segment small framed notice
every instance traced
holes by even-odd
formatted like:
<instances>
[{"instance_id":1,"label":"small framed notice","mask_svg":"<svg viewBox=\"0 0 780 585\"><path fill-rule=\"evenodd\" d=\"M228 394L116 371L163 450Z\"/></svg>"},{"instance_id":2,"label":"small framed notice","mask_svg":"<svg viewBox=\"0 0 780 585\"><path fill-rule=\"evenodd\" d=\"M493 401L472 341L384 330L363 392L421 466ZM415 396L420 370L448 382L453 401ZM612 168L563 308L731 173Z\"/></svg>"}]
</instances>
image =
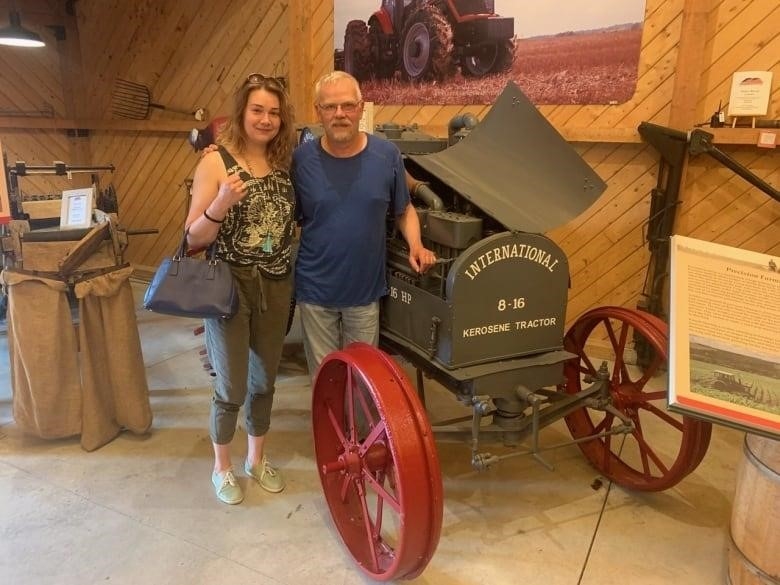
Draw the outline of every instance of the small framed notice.
<instances>
[{"instance_id":1,"label":"small framed notice","mask_svg":"<svg viewBox=\"0 0 780 585\"><path fill-rule=\"evenodd\" d=\"M63 190L62 197L60 224L60 228L87 228L91 226L94 194L94 188L85 188L69 190Z\"/></svg>"},{"instance_id":2,"label":"small framed notice","mask_svg":"<svg viewBox=\"0 0 780 585\"><path fill-rule=\"evenodd\" d=\"M369 134L373 134L374 130L374 102L366 101L364 103L363 113L359 122L359 130L363 131Z\"/></svg>"},{"instance_id":3,"label":"small framed notice","mask_svg":"<svg viewBox=\"0 0 780 585\"><path fill-rule=\"evenodd\" d=\"M772 77L772 71L745 71L733 73L732 83L728 109L728 115L734 117L748 117L765 116L768 112L771 91Z\"/></svg>"},{"instance_id":4,"label":"small framed notice","mask_svg":"<svg viewBox=\"0 0 780 585\"><path fill-rule=\"evenodd\" d=\"M673 235L671 249L669 387L669 410L774 438L780 438L780 257L740 249Z\"/></svg>"}]
</instances>

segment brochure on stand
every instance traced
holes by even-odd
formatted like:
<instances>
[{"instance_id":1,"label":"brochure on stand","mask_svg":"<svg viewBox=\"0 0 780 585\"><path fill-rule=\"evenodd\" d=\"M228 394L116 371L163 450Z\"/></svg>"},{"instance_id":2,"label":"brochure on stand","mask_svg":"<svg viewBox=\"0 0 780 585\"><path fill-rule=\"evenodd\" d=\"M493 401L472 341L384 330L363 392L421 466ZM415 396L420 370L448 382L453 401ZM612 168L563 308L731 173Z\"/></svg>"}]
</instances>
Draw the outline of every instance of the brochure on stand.
<instances>
[{"instance_id":1,"label":"brochure on stand","mask_svg":"<svg viewBox=\"0 0 780 585\"><path fill-rule=\"evenodd\" d=\"M671 240L669 389L669 409L675 411L774 438L780 438L780 257L740 249L674 235Z\"/></svg>"},{"instance_id":2,"label":"brochure on stand","mask_svg":"<svg viewBox=\"0 0 780 585\"><path fill-rule=\"evenodd\" d=\"M746 117L765 116L768 112L772 81L772 71L744 71L733 73L732 83L728 107L728 115L734 117Z\"/></svg>"}]
</instances>

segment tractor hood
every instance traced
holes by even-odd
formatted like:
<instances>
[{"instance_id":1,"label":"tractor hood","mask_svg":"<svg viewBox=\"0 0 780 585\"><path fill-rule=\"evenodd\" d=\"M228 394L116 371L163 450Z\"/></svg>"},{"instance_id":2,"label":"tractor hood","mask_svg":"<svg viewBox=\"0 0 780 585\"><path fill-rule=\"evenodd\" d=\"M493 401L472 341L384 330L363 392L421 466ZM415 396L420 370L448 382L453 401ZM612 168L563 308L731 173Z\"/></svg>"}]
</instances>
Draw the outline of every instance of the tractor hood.
<instances>
[{"instance_id":1,"label":"tractor hood","mask_svg":"<svg viewBox=\"0 0 780 585\"><path fill-rule=\"evenodd\" d=\"M510 230L543 233L566 223L585 211L606 189L606 185L535 107L513 82L509 82L486 117L461 141L435 154L409 155L410 160L460 194Z\"/></svg>"}]
</instances>

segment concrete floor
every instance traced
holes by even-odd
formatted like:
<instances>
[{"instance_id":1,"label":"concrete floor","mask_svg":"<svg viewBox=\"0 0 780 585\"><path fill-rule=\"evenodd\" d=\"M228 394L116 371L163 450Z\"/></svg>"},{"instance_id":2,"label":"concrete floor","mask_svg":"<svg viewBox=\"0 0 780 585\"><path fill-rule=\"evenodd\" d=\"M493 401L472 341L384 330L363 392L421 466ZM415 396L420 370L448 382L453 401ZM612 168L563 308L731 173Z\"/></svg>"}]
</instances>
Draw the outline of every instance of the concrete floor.
<instances>
[{"instance_id":1,"label":"concrete floor","mask_svg":"<svg viewBox=\"0 0 780 585\"><path fill-rule=\"evenodd\" d=\"M270 495L238 473L247 496L240 506L228 506L216 500L210 480L212 456L207 426L211 382L198 357L203 339L192 334L197 322L138 312L154 420L152 431L143 438L126 433L91 454L82 450L77 439L43 440L21 434L13 422L6 336L0 336L0 583L9 585L166 584L339 585L371 583L356 567L333 526L316 473L310 427L310 386L303 359L293 352L282 364L267 452L288 479L285 492ZM674 488L662 493L633 493L599 481L577 447L569 446L545 454L556 470L550 472L528 455L507 460L485 473L471 470L467 444L437 439L444 486L444 524L438 548L425 572L410 583L445 585L540 583L551 585L667 584L694 585L725 583L729 518L743 434L717 426L708 453L699 467ZM543 444L555 444L570 437L563 422L542 431ZM436 405L452 401L449 391L428 387L433 419ZM245 449L243 431L238 432L233 461L240 471Z\"/></svg>"}]
</instances>

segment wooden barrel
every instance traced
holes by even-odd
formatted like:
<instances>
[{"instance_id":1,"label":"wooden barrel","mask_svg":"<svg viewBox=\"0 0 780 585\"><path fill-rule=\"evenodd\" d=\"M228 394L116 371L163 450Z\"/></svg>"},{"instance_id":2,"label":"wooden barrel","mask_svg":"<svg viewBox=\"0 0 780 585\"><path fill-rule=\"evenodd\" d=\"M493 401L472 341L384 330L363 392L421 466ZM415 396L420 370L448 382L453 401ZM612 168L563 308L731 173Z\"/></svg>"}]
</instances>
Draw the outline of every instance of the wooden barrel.
<instances>
[{"instance_id":1,"label":"wooden barrel","mask_svg":"<svg viewBox=\"0 0 780 585\"><path fill-rule=\"evenodd\" d=\"M742 460L739 465L731 519L729 555L729 582L733 585L780 585L780 441L746 433Z\"/></svg>"}]
</instances>

